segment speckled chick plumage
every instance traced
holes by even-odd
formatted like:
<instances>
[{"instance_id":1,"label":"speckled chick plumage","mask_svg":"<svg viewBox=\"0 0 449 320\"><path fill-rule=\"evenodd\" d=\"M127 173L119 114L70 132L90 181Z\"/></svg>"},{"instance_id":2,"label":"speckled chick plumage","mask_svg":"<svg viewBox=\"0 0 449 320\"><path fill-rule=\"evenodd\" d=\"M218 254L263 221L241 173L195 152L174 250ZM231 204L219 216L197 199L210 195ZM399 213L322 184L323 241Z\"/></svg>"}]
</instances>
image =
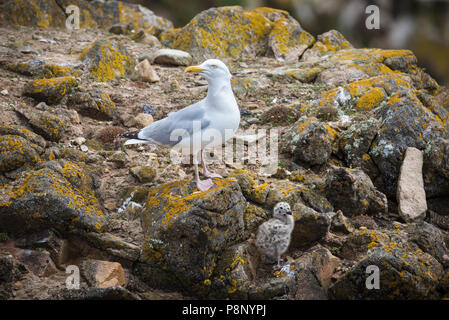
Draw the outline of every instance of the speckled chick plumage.
<instances>
[{"instance_id":1,"label":"speckled chick plumage","mask_svg":"<svg viewBox=\"0 0 449 320\"><path fill-rule=\"evenodd\" d=\"M289 203L284 202L280 202L273 208L273 218L260 225L258 231L256 239L256 246L259 250L261 252L271 259L276 259L278 267L280 264L280 256L285 253L289 246L294 225L294 221Z\"/></svg>"}]
</instances>

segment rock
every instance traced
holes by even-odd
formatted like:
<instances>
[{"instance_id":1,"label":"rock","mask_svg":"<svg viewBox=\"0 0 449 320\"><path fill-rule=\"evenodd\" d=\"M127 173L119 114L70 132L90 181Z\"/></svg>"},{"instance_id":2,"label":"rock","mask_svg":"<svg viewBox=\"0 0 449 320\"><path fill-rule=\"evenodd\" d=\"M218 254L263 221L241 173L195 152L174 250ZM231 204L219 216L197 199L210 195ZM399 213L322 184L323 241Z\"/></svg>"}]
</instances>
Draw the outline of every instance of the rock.
<instances>
[{"instance_id":1,"label":"rock","mask_svg":"<svg viewBox=\"0 0 449 320\"><path fill-rule=\"evenodd\" d=\"M334 216L332 218L330 230L333 232L347 234L351 233L354 231L354 227L352 225L350 220L346 217L344 215L339 209Z\"/></svg>"},{"instance_id":2,"label":"rock","mask_svg":"<svg viewBox=\"0 0 449 320\"><path fill-rule=\"evenodd\" d=\"M4 185L0 190L0 221L3 229L7 231L41 230L50 227L62 232L82 230L88 230L97 232L102 230L107 219L99 208L99 204L92 189L92 179L76 164L68 161L60 160L59 162L51 161L41 164L42 169L27 172L20 178L9 185Z\"/></svg>"},{"instance_id":3,"label":"rock","mask_svg":"<svg viewBox=\"0 0 449 320\"><path fill-rule=\"evenodd\" d=\"M371 250L366 251L366 256L356 263L354 267L350 269L329 288L329 294L331 298L336 299L435 299L439 296L437 289L440 280L443 276L443 270L441 264L429 254L419 250L417 246L409 243L407 244L390 241L386 237L386 244L381 247L376 241L363 246ZM377 266L379 269L379 289L375 289L369 290L366 286L366 280L369 275L366 271L368 266Z\"/></svg>"},{"instance_id":4,"label":"rock","mask_svg":"<svg viewBox=\"0 0 449 320\"><path fill-rule=\"evenodd\" d=\"M9 95L7 94L9 93L8 90L5 89L0 92L3 96Z\"/></svg>"},{"instance_id":5,"label":"rock","mask_svg":"<svg viewBox=\"0 0 449 320\"><path fill-rule=\"evenodd\" d=\"M174 182L151 188L144 208L142 212L142 223L145 239L141 261L136 271L141 278L152 286L157 287L174 288L200 296L207 288L206 279L213 273L216 261L225 248L242 239L244 232L244 213L246 202L237 183L232 179L214 179L214 186L206 192L195 192L195 185L186 181Z\"/></svg>"},{"instance_id":6,"label":"rock","mask_svg":"<svg viewBox=\"0 0 449 320\"><path fill-rule=\"evenodd\" d=\"M139 113L134 119L135 122L137 127L142 128L143 128L153 123L153 116L150 114L143 113Z\"/></svg>"},{"instance_id":7,"label":"rock","mask_svg":"<svg viewBox=\"0 0 449 320\"><path fill-rule=\"evenodd\" d=\"M143 113L147 114L151 114L151 115L155 113L156 111L155 107L152 105L147 104L143 104L138 107L141 108L143 112Z\"/></svg>"},{"instance_id":8,"label":"rock","mask_svg":"<svg viewBox=\"0 0 449 320\"><path fill-rule=\"evenodd\" d=\"M85 143L86 141L87 140L83 137L78 137L73 140L73 141L75 145L81 145Z\"/></svg>"},{"instance_id":9,"label":"rock","mask_svg":"<svg viewBox=\"0 0 449 320\"><path fill-rule=\"evenodd\" d=\"M195 16L187 25L180 29L174 29L161 34L162 43L176 49L180 49L191 53L198 62L208 58L223 57L235 58L262 55L272 52L277 60L296 61L306 48L312 44L314 40L313 36L303 30L299 23L285 11L268 8L259 8L252 10L245 10L238 6L227 7L213 8L204 11ZM239 35L237 40L234 35Z\"/></svg>"},{"instance_id":10,"label":"rock","mask_svg":"<svg viewBox=\"0 0 449 320\"><path fill-rule=\"evenodd\" d=\"M104 288L120 286L124 287L125 283L125 275L124 270L120 263L114 262L95 260L90 259L82 262L80 266L80 270L82 275L87 281L90 286L97 288Z\"/></svg>"},{"instance_id":11,"label":"rock","mask_svg":"<svg viewBox=\"0 0 449 320\"><path fill-rule=\"evenodd\" d=\"M4 1L0 7L0 20L8 23L12 25L26 25L46 28L53 27L59 27L61 28L65 26L66 17L63 11L56 1L53 0L49 1L30 0L25 7L21 0Z\"/></svg>"},{"instance_id":12,"label":"rock","mask_svg":"<svg viewBox=\"0 0 449 320\"><path fill-rule=\"evenodd\" d=\"M54 290L50 298L52 300L141 300L137 295L124 288L119 286L103 288L89 288L83 287L78 290L69 289L65 289Z\"/></svg>"},{"instance_id":13,"label":"rock","mask_svg":"<svg viewBox=\"0 0 449 320\"><path fill-rule=\"evenodd\" d=\"M68 241L62 239L54 232L50 230L44 230L40 232L30 233L18 238L14 242L15 246L21 248L25 249L30 248L38 251L44 249L48 252L51 259L57 267L61 268L62 264L66 263L67 255L67 251Z\"/></svg>"},{"instance_id":14,"label":"rock","mask_svg":"<svg viewBox=\"0 0 449 320\"><path fill-rule=\"evenodd\" d=\"M118 77L122 77L131 75L135 66L135 59L129 55L125 47L121 44L117 42L109 40L98 40L85 48L80 55L79 59L88 67L89 71L96 81L104 82Z\"/></svg>"},{"instance_id":15,"label":"rock","mask_svg":"<svg viewBox=\"0 0 449 320\"><path fill-rule=\"evenodd\" d=\"M355 215L368 214L375 215L386 214L388 210L388 204L386 196L375 188L369 176L359 169L337 168L330 169L326 180L327 190L327 197L336 210L342 210L345 216L351 217Z\"/></svg>"},{"instance_id":16,"label":"rock","mask_svg":"<svg viewBox=\"0 0 449 320\"><path fill-rule=\"evenodd\" d=\"M116 112L116 108L115 104L107 93L97 89L95 89L89 92L79 92L69 95L67 103L68 106L77 110L77 112L83 115L99 120L111 120L115 116Z\"/></svg>"},{"instance_id":17,"label":"rock","mask_svg":"<svg viewBox=\"0 0 449 320\"><path fill-rule=\"evenodd\" d=\"M349 128L340 135L339 144L339 149L342 153L348 167L353 168L359 167L373 179L377 177L379 173L369 153L370 148L373 141L376 136L381 124L376 118L371 118L367 120L358 122L353 122Z\"/></svg>"},{"instance_id":18,"label":"rock","mask_svg":"<svg viewBox=\"0 0 449 320\"><path fill-rule=\"evenodd\" d=\"M153 63L180 66L189 66L192 62L192 56L187 52L181 50L169 49L161 49L155 52L153 58Z\"/></svg>"},{"instance_id":19,"label":"rock","mask_svg":"<svg viewBox=\"0 0 449 320\"><path fill-rule=\"evenodd\" d=\"M304 60L310 60L334 52L344 49L352 49L353 47L344 37L341 33L335 30L331 30L322 34L318 35L317 40L310 49L305 52L302 58Z\"/></svg>"},{"instance_id":20,"label":"rock","mask_svg":"<svg viewBox=\"0 0 449 320\"><path fill-rule=\"evenodd\" d=\"M291 235L292 239L290 244L290 248L304 248L312 246L318 241L324 238L330 229L332 218L335 214L331 212L327 213L320 213L306 206L301 203L297 203L293 208L293 215L295 222L295 226Z\"/></svg>"},{"instance_id":21,"label":"rock","mask_svg":"<svg viewBox=\"0 0 449 320\"><path fill-rule=\"evenodd\" d=\"M0 299L5 300L11 298L13 294L12 285L14 282L18 281L28 272L24 265L18 262L12 255L8 253L0 252Z\"/></svg>"},{"instance_id":22,"label":"rock","mask_svg":"<svg viewBox=\"0 0 449 320\"><path fill-rule=\"evenodd\" d=\"M154 168L151 166L137 166L139 167L134 167L130 169L131 174L136 177L139 181L143 183L147 183L153 181L156 176L156 172Z\"/></svg>"},{"instance_id":23,"label":"rock","mask_svg":"<svg viewBox=\"0 0 449 320\"><path fill-rule=\"evenodd\" d=\"M25 139L41 154L46 146L46 141L39 135L22 126L15 126L9 125L11 126L0 126L0 135L10 135L19 136Z\"/></svg>"},{"instance_id":24,"label":"rock","mask_svg":"<svg viewBox=\"0 0 449 320\"><path fill-rule=\"evenodd\" d=\"M89 148L85 145L81 145L80 148L81 151L87 153L89 150Z\"/></svg>"},{"instance_id":25,"label":"rock","mask_svg":"<svg viewBox=\"0 0 449 320\"><path fill-rule=\"evenodd\" d=\"M50 63L40 60L29 60L23 62L7 64L6 67L10 70L14 72L28 76L43 78L54 78L67 76L72 75L78 75L78 71L75 71L75 65L64 63L57 64L55 63Z\"/></svg>"},{"instance_id":26,"label":"rock","mask_svg":"<svg viewBox=\"0 0 449 320\"><path fill-rule=\"evenodd\" d=\"M140 81L149 82L151 83L158 82L160 79L156 72L152 67L148 61L147 59L146 59L138 63L136 67L136 71L134 76L136 80Z\"/></svg>"},{"instance_id":27,"label":"rock","mask_svg":"<svg viewBox=\"0 0 449 320\"><path fill-rule=\"evenodd\" d=\"M0 172L5 172L17 169L27 164L33 164L37 163L40 159L39 152L25 139L19 136L13 135L2 135L0 138L0 147L1 151L0 156Z\"/></svg>"},{"instance_id":28,"label":"rock","mask_svg":"<svg viewBox=\"0 0 449 320\"><path fill-rule=\"evenodd\" d=\"M57 116L49 112L45 111L40 111L34 108L28 106L24 104L20 106L15 107L15 111L19 112L23 116L27 119L35 131L48 140L57 142L61 139L65 132L65 125L63 121Z\"/></svg>"},{"instance_id":29,"label":"rock","mask_svg":"<svg viewBox=\"0 0 449 320\"><path fill-rule=\"evenodd\" d=\"M295 161L304 162L310 165L321 165L326 163L332 152L332 142L336 133L333 129L323 123L312 117L310 118L302 117L281 137L281 151L293 154Z\"/></svg>"},{"instance_id":30,"label":"rock","mask_svg":"<svg viewBox=\"0 0 449 320\"><path fill-rule=\"evenodd\" d=\"M427 208L426 196L424 188L422 173L423 156L421 151L412 147L406 148L404 159L400 171L397 193L398 209L400 216L407 222L424 219L426 214Z\"/></svg>"},{"instance_id":31,"label":"rock","mask_svg":"<svg viewBox=\"0 0 449 320\"><path fill-rule=\"evenodd\" d=\"M64 9L71 5L76 5L82 14L80 14L80 28L87 28L91 27L108 28L117 23L130 23L131 27L136 29L143 28L154 33L169 30L173 28L172 22L162 17L156 15L150 10L140 5L117 1L106 1L64 0L51 0L45 1L31 0L25 10L20 0L11 0L2 4L1 9L1 20L13 25L35 26L46 28L65 28L66 16Z\"/></svg>"},{"instance_id":32,"label":"rock","mask_svg":"<svg viewBox=\"0 0 449 320\"><path fill-rule=\"evenodd\" d=\"M56 104L60 102L64 96L70 94L73 89L78 86L77 82L73 77L69 76L55 78L34 80L27 84L24 89L23 94L31 97L39 102L43 101L49 104Z\"/></svg>"},{"instance_id":33,"label":"rock","mask_svg":"<svg viewBox=\"0 0 449 320\"><path fill-rule=\"evenodd\" d=\"M58 272L56 267L50 256L49 252L45 251L29 250L15 249L13 255L15 255L20 262L27 266L30 271L37 276L42 277L48 277Z\"/></svg>"},{"instance_id":34,"label":"rock","mask_svg":"<svg viewBox=\"0 0 449 320\"><path fill-rule=\"evenodd\" d=\"M119 35L123 35L128 34L131 30L129 29L132 29L132 24L118 23L111 26L108 31L111 33Z\"/></svg>"}]
</instances>

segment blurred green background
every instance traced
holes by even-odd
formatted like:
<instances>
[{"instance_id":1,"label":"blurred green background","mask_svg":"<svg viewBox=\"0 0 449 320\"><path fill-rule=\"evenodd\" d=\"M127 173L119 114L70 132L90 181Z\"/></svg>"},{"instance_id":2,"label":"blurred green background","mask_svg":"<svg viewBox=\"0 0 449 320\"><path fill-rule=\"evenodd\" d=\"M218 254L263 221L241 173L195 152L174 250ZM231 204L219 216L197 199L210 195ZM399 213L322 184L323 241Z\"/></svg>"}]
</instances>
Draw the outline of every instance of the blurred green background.
<instances>
[{"instance_id":1,"label":"blurred green background","mask_svg":"<svg viewBox=\"0 0 449 320\"><path fill-rule=\"evenodd\" d=\"M182 27L201 11L211 7L234 5L239 5L248 9L265 6L286 10L299 21L304 28L315 36L334 28L339 31L356 47L376 47L380 48L411 49L418 58L420 65L426 68L430 73L440 84L449 85L449 1L423 0L281 0L125 0L134 3L139 3L151 9L156 13L172 20L176 27ZM380 30L366 30L365 21L368 16L365 12L366 7L372 4L377 5L380 10Z\"/></svg>"}]
</instances>

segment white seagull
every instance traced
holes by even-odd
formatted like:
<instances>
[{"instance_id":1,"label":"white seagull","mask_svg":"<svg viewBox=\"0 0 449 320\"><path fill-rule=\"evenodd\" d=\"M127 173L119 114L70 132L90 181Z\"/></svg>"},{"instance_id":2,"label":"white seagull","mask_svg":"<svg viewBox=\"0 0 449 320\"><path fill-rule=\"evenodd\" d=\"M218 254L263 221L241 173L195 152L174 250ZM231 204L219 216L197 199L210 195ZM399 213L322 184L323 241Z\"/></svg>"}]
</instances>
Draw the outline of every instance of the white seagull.
<instances>
[{"instance_id":1,"label":"white seagull","mask_svg":"<svg viewBox=\"0 0 449 320\"><path fill-rule=\"evenodd\" d=\"M155 122L138 131L123 133L119 135L131 139L126 141L124 145L139 143L153 143L170 146L177 149L189 150L189 153L193 155L193 160L195 172L195 180L198 190L205 191L213 186L212 178L223 178L219 175L208 171L204 159L203 151L205 147L221 146L224 142L233 137L240 123L240 112L232 90L230 81L232 76L227 67L222 61L215 59L210 59L197 66L186 67L185 71L191 73L198 73L208 81L208 88L207 95L203 100L170 114L165 118ZM203 175L209 179L200 180L198 169L198 159L200 155L203 169Z\"/></svg>"}]
</instances>

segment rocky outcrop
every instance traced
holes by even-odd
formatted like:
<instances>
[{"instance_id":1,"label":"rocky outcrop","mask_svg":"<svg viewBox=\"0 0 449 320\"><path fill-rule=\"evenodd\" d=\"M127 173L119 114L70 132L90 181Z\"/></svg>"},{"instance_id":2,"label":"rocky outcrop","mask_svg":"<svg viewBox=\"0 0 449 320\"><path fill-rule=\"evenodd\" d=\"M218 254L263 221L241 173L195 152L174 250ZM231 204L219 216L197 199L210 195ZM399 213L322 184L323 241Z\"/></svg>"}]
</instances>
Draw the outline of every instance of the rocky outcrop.
<instances>
[{"instance_id":1,"label":"rocky outcrop","mask_svg":"<svg viewBox=\"0 0 449 320\"><path fill-rule=\"evenodd\" d=\"M161 34L162 42L173 48L182 50L191 53L196 61L214 57L228 57L235 58L247 56L265 55L271 51L275 58L290 61L296 61L302 54L314 41L313 36L303 30L299 23L285 11L268 8L259 8L252 10L245 10L238 6L229 7L213 8L202 12L196 16L183 28L171 30Z\"/></svg>"},{"instance_id":2,"label":"rocky outcrop","mask_svg":"<svg viewBox=\"0 0 449 320\"><path fill-rule=\"evenodd\" d=\"M150 10L142 6L119 1L96 2L81 0L33 0L29 1L17 0L9 0L3 2L1 6L1 19L12 25L33 26L47 28L51 27L56 28L66 28L66 18L65 9L70 5L74 5L78 7L80 11L80 28L86 28L93 27L108 28L117 23L131 23L134 29L142 28L154 33L168 30L173 27L172 22L164 18L157 16Z\"/></svg>"}]
</instances>

